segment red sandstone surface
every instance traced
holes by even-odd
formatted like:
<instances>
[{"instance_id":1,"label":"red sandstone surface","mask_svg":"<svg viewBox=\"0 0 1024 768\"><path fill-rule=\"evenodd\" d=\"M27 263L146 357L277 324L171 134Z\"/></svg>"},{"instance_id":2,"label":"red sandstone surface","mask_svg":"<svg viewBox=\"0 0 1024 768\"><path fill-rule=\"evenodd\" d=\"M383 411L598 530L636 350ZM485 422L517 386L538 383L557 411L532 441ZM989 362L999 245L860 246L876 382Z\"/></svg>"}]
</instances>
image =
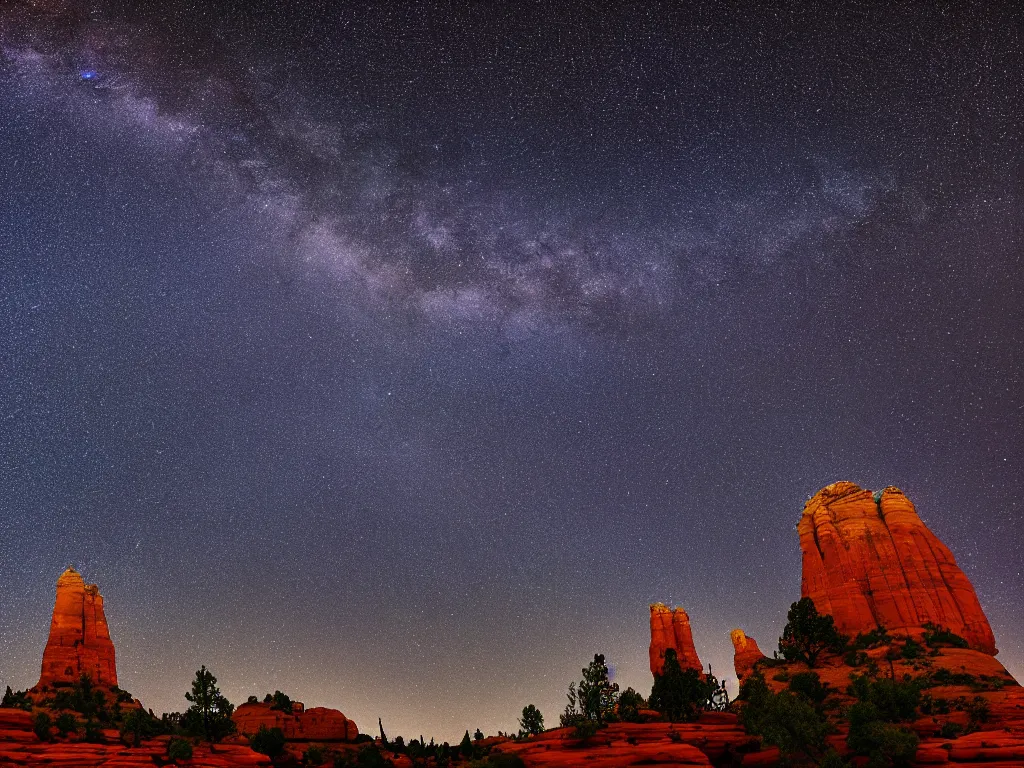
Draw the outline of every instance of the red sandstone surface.
<instances>
[{"instance_id":1,"label":"red sandstone surface","mask_svg":"<svg viewBox=\"0 0 1024 768\"><path fill-rule=\"evenodd\" d=\"M922 522L911 502L899 489L887 487L876 500L872 493L849 482L839 482L822 489L806 504L798 528L803 559L802 595L811 598L820 612L831 614L841 632L852 635L884 626L892 633L922 635L925 622L946 628L966 639L972 648L994 655L996 651L993 633L973 588L948 549Z\"/></svg>"},{"instance_id":2,"label":"red sandstone surface","mask_svg":"<svg viewBox=\"0 0 1024 768\"><path fill-rule=\"evenodd\" d=\"M665 651L670 648L675 650L681 669L692 668L703 672L703 667L695 649L688 615L680 606L670 610L663 602L650 605L650 619L651 639L649 651L651 675L660 675L663 668Z\"/></svg>"},{"instance_id":3,"label":"red sandstone surface","mask_svg":"<svg viewBox=\"0 0 1024 768\"><path fill-rule=\"evenodd\" d=\"M43 655L41 675L36 688L57 683L74 683L87 673L97 685L117 686L114 644L111 640L103 608L103 599L96 585L86 584L78 572L69 567L57 580L56 597L49 636Z\"/></svg>"},{"instance_id":4,"label":"red sandstone surface","mask_svg":"<svg viewBox=\"0 0 1024 768\"><path fill-rule=\"evenodd\" d=\"M0 767L7 768L15 766L50 766L64 768L152 768L166 760L168 736L146 741L138 748L128 747L120 741L116 730L104 731L104 742L97 744L72 739L49 742L41 742L32 730L30 713L21 710L0 708ZM219 744L212 748L205 744L194 747L193 758L185 764L191 768L269 768L270 760L265 756L255 752L247 746L234 744Z\"/></svg>"},{"instance_id":5,"label":"red sandstone surface","mask_svg":"<svg viewBox=\"0 0 1024 768\"><path fill-rule=\"evenodd\" d=\"M758 749L757 740L745 734L735 715L724 713L705 713L698 722L689 724L652 723L648 724L619 723L611 724L586 741L581 741L572 737L572 729L566 728L551 730L523 742L509 742L499 745L494 751L519 755L530 768L568 767L585 765L606 768L647 765L709 766L715 764L723 764L747 751Z\"/></svg>"},{"instance_id":6,"label":"red sandstone surface","mask_svg":"<svg viewBox=\"0 0 1024 768\"><path fill-rule=\"evenodd\" d=\"M765 658L757 643L753 638L749 637L740 629L733 629L730 635L734 648L734 666L738 680L741 681L753 672L756 663Z\"/></svg>"},{"instance_id":7,"label":"red sandstone surface","mask_svg":"<svg viewBox=\"0 0 1024 768\"><path fill-rule=\"evenodd\" d=\"M321 707L304 709L297 702L292 715L278 709L272 709L269 703L246 703L238 706L232 717L236 724L240 733L251 735L256 733L262 725L268 728L280 728L288 740L323 741L352 741L358 736L358 729L355 723L347 718L338 710Z\"/></svg>"}]
</instances>

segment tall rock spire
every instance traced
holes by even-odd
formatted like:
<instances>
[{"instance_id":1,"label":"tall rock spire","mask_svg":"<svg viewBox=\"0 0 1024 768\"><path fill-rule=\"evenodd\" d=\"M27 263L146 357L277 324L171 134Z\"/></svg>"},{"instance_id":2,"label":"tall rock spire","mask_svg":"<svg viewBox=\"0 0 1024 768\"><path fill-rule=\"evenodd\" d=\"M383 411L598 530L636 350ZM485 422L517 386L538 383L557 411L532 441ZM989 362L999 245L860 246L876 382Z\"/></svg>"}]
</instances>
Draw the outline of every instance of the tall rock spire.
<instances>
[{"instance_id":1,"label":"tall rock spire","mask_svg":"<svg viewBox=\"0 0 1024 768\"><path fill-rule=\"evenodd\" d=\"M694 646L688 614L680 607L670 609L663 603L650 604L651 643L649 649L651 673L656 676L661 674L664 664L664 652L670 648L675 650L681 669L692 668L702 672L703 668Z\"/></svg>"},{"instance_id":2,"label":"tall rock spire","mask_svg":"<svg viewBox=\"0 0 1024 768\"><path fill-rule=\"evenodd\" d=\"M993 655L997 652L993 633L973 588L948 549L923 523L909 499L899 489L890 487L875 495L849 482L839 482L822 489L806 503L798 529L803 558L802 595L811 598L820 612L833 615L838 630L852 635L883 626L893 633L920 634L929 623L959 634L973 648Z\"/></svg>"},{"instance_id":3,"label":"tall rock spire","mask_svg":"<svg viewBox=\"0 0 1024 768\"><path fill-rule=\"evenodd\" d=\"M114 645L111 640L103 608L103 599L96 585L88 585L74 568L69 567L57 580L56 597L49 637L43 655L41 676L37 687L59 683L75 683L86 673L96 685L117 686Z\"/></svg>"}]
</instances>

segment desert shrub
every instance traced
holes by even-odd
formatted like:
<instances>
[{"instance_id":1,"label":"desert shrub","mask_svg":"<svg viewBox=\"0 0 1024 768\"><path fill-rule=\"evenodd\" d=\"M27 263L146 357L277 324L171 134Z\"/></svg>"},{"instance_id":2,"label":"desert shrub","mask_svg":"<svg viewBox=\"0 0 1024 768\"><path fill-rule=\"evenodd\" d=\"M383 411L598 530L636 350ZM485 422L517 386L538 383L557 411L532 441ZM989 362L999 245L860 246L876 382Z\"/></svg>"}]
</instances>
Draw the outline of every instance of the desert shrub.
<instances>
[{"instance_id":1,"label":"desert shrub","mask_svg":"<svg viewBox=\"0 0 1024 768\"><path fill-rule=\"evenodd\" d=\"M860 633L848 643L847 647L852 650L861 651L889 644L892 639L887 630L884 626L880 626L866 633Z\"/></svg>"},{"instance_id":2,"label":"desert shrub","mask_svg":"<svg viewBox=\"0 0 1024 768\"><path fill-rule=\"evenodd\" d=\"M143 739L155 736L160 730L159 724L154 717L141 708L137 708L130 711L123 719L121 729L121 737L131 737L133 746L138 747Z\"/></svg>"},{"instance_id":3,"label":"desert shrub","mask_svg":"<svg viewBox=\"0 0 1024 768\"><path fill-rule=\"evenodd\" d=\"M62 738L67 736L70 733L78 731L78 721L72 714L65 712L58 716L54 722L54 725Z\"/></svg>"},{"instance_id":4,"label":"desert shrub","mask_svg":"<svg viewBox=\"0 0 1024 768\"><path fill-rule=\"evenodd\" d=\"M191 745L186 739L174 738L168 742L167 751L168 759L174 762L180 762L192 760L193 750Z\"/></svg>"},{"instance_id":5,"label":"desert shrub","mask_svg":"<svg viewBox=\"0 0 1024 768\"><path fill-rule=\"evenodd\" d=\"M924 647L912 638L908 636L901 650L901 655L903 659L912 660L921 658L924 654Z\"/></svg>"},{"instance_id":6,"label":"desert shrub","mask_svg":"<svg viewBox=\"0 0 1024 768\"><path fill-rule=\"evenodd\" d=\"M52 721L49 714L45 712L39 712L34 717L32 721L33 730L38 738L42 741L51 741L51 736L50 730L52 726Z\"/></svg>"},{"instance_id":7,"label":"desert shrub","mask_svg":"<svg viewBox=\"0 0 1024 768\"><path fill-rule=\"evenodd\" d=\"M90 719L85 722L84 727L83 740L89 743L103 743L104 739L102 732L99 725L95 720Z\"/></svg>"},{"instance_id":8,"label":"desert shrub","mask_svg":"<svg viewBox=\"0 0 1024 768\"><path fill-rule=\"evenodd\" d=\"M924 624L925 632L923 638L925 644L932 647L942 646L944 645L959 648L965 648L969 647L968 642L962 637L947 629L938 626L930 622Z\"/></svg>"},{"instance_id":9,"label":"desert shrub","mask_svg":"<svg viewBox=\"0 0 1024 768\"><path fill-rule=\"evenodd\" d=\"M971 686L976 683L976 679L973 675L963 672L955 673L945 668L940 668L931 673L929 682L933 685L958 685Z\"/></svg>"},{"instance_id":10,"label":"desert shrub","mask_svg":"<svg viewBox=\"0 0 1024 768\"><path fill-rule=\"evenodd\" d=\"M620 695L618 703L618 715L621 720L627 722L640 722L640 715L639 711L645 704L643 697L640 694L630 687Z\"/></svg>"},{"instance_id":11,"label":"desert shrub","mask_svg":"<svg viewBox=\"0 0 1024 768\"><path fill-rule=\"evenodd\" d=\"M520 733L527 736L539 734L544 731L544 722L543 715L535 705L529 704L523 708L521 718L519 719Z\"/></svg>"},{"instance_id":12,"label":"desert shrub","mask_svg":"<svg viewBox=\"0 0 1024 768\"><path fill-rule=\"evenodd\" d=\"M869 768L884 768L888 766L909 766L916 754L919 741L917 736L911 731L885 721L876 706L869 702L859 701L850 708L849 717L850 724L847 745L854 754L867 757Z\"/></svg>"},{"instance_id":13,"label":"desert shrub","mask_svg":"<svg viewBox=\"0 0 1024 768\"><path fill-rule=\"evenodd\" d=\"M285 745L286 741L282 729L277 727L271 728L261 725L256 733L249 737L250 745L254 751L264 754L273 759L282 755L285 750Z\"/></svg>"},{"instance_id":14,"label":"desert shrub","mask_svg":"<svg viewBox=\"0 0 1024 768\"><path fill-rule=\"evenodd\" d=\"M788 682L791 678L790 672L787 670L783 670L772 677L773 680L779 682Z\"/></svg>"},{"instance_id":15,"label":"desert shrub","mask_svg":"<svg viewBox=\"0 0 1024 768\"><path fill-rule=\"evenodd\" d=\"M577 739L586 740L594 736L598 732L599 725L595 720L583 719L577 722L573 728L573 737Z\"/></svg>"},{"instance_id":16,"label":"desert shrub","mask_svg":"<svg viewBox=\"0 0 1024 768\"><path fill-rule=\"evenodd\" d=\"M792 676L788 686L790 691L804 696L808 701L817 706L822 705L829 694L828 684L823 684L818 674L814 672L802 672Z\"/></svg>"},{"instance_id":17,"label":"desert shrub","mask_svg":"<svg viewBox=\"0 0 1024 768\"><path fill-rule=\"evenodd\" d=\"M810 760L816 764L822 760L826 753L826 736L834 730L822 713L802 697L789 691L775 694L769 688L760 674L748 677L741 685L740 698L743 703L740 718L747 733L761 737L765 744L778 747L785 760Z\"/></svg>"},{"instance_id":18,"label":"desert shrub","mask_svg":"<svg viewBox=\"0 0 1024 768\"><path fill-rule=\"evenodd\" d=\"M864 651L860 650L850 649L844 654L844 662L847 666L854 667L859 667L868 662L870 658Z\"/></svg>"},{"instance_id":19,"label":"desert shrub","mask_svg":"<svg viewBox=\"0 0 1024 768\"><path fill-rule=\"evenodd\" d=\"M947 721L941 726L939 734L943 739L956 739L963 731L963 727L956 723Z\"/></svg>"},{"instance_id":20,"label":"desert shrub","mask_svg":"<svg viewBox=\"0 0 1024 768\"><path fill-rule=\"evenodd\" d=\"M833 616L819 613L811 598L806 597L792 604L787 617L787 622L782 636L779 641L779 650L787 661L801 661L813 668L821 654L827 652L841 653L846 645L848 640L836 630Z\"/></svg>"},{"instance_id":21,"label":"desert shrub","mask_svg":"<svg viewBox=\"0 0 1024 768\"><path fill-rule=\"evenodd\" d=\"M323 764L326 759L326 751L322 746L314 745L310 745L303 753L302 759L303 763L309 766L318 766Z\"/></svg>"},{"instance_id":22,"label":"desert shrub","mask_svg":"<svg viewBox=\"0 0 1024 768\"><path fill-rule=\"evenodd\" d=\"M968 716L968 731L974 731L979 730L981 725L988 722L991 714L990 707L987 701L980 696L976 696L971 702L966 709Z\"/></svg>"},{"instance_id":23,"label":"desert shrub","mask_svg":"<svg viewBox=\"0 0 1024 768\"><path fill-rule=\"evenodd\" d=\"M851 675L851 685L847 688L847 693L857 699L861 703L871 704L877 711L880 718L888 722L903 722L914 719L921 697L920 683L916 681L897 681L890 679L873 680L864 675Z\"/></svg>"},{"instance_id":24,"label":"desert shrub","mask_svg":"<svg viewBox=\"0 0 1024 768\"><path fill-rule=\"evenodd\" d=\"M26 691L13 692L11 686L7 686L1 702L0 700L0 707L7 708L17 708L31 711L32 703Z\"/></svg>"},{"instance_id":25,"label":"desert shrub","mask_svg":"<svg viewBox=\"0 0 1024 768\"><path fill-rule=\"evenodd\" d=\"M674 649L668 648L665 653L662 674L656 675L649 700L650 707L666 716L670 722L686 722L694 720L709 706L710 700L717 686L717 680L713 685L699 672L691 668L681 669Z\"/></svg>"}]
</instances>

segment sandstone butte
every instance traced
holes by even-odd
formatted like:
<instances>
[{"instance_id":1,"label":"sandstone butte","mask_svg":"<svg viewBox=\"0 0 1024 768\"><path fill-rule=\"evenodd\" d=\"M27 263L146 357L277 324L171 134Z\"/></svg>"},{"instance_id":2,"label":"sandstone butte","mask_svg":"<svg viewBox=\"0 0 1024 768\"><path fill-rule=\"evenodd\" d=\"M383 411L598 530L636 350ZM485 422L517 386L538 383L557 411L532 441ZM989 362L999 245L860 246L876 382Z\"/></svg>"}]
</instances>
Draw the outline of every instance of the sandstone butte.
<instances>
[{"instance_id":1,"label":"sandstone butte","mask_svg":"<svg viewBox=\"0 0 1024 768\"><path fill-rule=\"evenodd\" d=\"M928 623L950 630L965 639L973 649L993 655L997 653L993 633L974 590L947 547L925 526L909 499L898 489L890 486L876 495L849 482L838 482L824 488L806 503L798 528L802 557L802 596L811 598L820 612L832 615L840 631L851 636L883 626L891 632L920 637Z\"/></svg>"},{"instance_id":2,"label":"sandstone butte","mask_svg":"<svg viewBox=\"0 0 1024 768\"><path fill-rule=\"evenodd\" d=\"M56 595L49 636L43 654L41 673L36 689L61 683L76 683L84 673L89 675L96 684L104 686L117 686L115 654L103 608L103 599L96 585L86 584L80 574L70 566L57 580Z\"/></svg>"},{"instance_id":3,"label":"sandstone butte","mask_svg":"<svg viewBox=\"0 0 1024 768\"><path fill-rule=\"evenodd\" d=\"M358 735L358 729L354 721L348 719L338 710L321 707L307 709L299 702L293 702L293 713L290 714L279 709L272 708L271 704L250 702L238 706L232 716L240 733L251 735L256 733L262 725L267 728L281 728L286 739L309 741L354 741Z\"/></svg>"},{"instance_id":4,"label":"sandstone butte","mask_svg":"<svg viewBox=\"0 0 1024 768\"><path fill-rule=\"evenodd\" d=\"M692 668L702 672L703 667L695 649L688 614L680 607L670 609L663 603L650 604L650 621L651 639L649 651L651 675L660 675L664 665L664 653L670 648L675 650L680 665L683 669Z\"/></svg>"},{"instance_id":5,"label":"sandstone butte","mask_svg":"<svg viewBox=\"0 0 1024 768\"><path fill-rule=\"evenodd\" d=\"M755 664L765 658L757 643L753 638L749 637L740 629L733 629L730 634L734 649L734 664L737 680L741 681L754 671Z\"/></svg>"}]
</instances>

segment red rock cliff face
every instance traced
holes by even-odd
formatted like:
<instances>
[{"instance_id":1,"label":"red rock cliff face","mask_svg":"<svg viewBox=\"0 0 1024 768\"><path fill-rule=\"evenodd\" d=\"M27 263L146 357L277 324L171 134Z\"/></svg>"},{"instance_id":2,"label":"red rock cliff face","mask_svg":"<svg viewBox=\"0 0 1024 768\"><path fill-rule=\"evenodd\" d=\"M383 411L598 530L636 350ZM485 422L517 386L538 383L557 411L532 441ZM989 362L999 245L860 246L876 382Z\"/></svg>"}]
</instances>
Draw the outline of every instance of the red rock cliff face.
<instances>
[{"instance_id":1,"label":"red rock cliff face","mask_svg":"<svg viewBox=\"0 0 1024 768\"><path fill-rule=\"evenodd\" d=\"M268 728L280 727L286 738L292 740L339 741L353 741L358 735L358 729L355 723L347 718L338 710L320 707L305 709L297 701L294 710L295 714L288 714L265 703L248 703L238 706L232 716L240 732L248 735L255 734L262 725Z\"/></svg>"},{"instance_id":2,"label":"red rock cliff face","mask_svg":"<svg viewBox=\"0 0 1024 768\"><path fill-rule=\"evenodd\" d=\"M806 505L798 528L803 557L802 595L813 599L819 611L831 614L841 632L853 635L883 625L892 633L920 634L925 623L939 625L965 638L972 648L994 655L997 651L992 631L970 582L957 565L951 552L920 520L912 503L899 489L888 487L877 496L849 482L838 482L820 490Z\"/></svg>"},{"instance_id":3,"label":"red rock cliff face","mask_svg":"<svg viewBox=\"0 0 1024 768\"><path fill-rule=\"evenodd\" d=\"M734 667L739 681L743 680L754 671L755 664L765 657L754 638L746 636L742 629L735 629L730 632L730 637L734 646Z\"/></svg>"},{"instance_id":4,"label":"red rock cliff face","mask_svg":"<svg viewBox=\"0 0 1024 768\"><path fill-rule=\"evenodd\" d=\"M97 685L117 686L115 650L111 640L103 608L103 599L96 585L87 585L74 568L68 568L57 580L56 598L49 637L43 653L41 676L37 687L58 683L74 683L84 674L88 674Z\"/></svg>"},{"instance_id":5,"label":"red rock cliff face","mask_svg":"<svg viewBox=\"0 0 1024 768\"><path fill-rule=\"evenodd\" d=\"M681 608L670 609L662 603L657 603L650 606L651 643L649 649L651 671L653 675L660 675L663 668L665 651L670 648L675 650L681 668L685 669L689 667L700 671L704 670L695 649L688 614Z\"/></svg>"}]
</instances>

